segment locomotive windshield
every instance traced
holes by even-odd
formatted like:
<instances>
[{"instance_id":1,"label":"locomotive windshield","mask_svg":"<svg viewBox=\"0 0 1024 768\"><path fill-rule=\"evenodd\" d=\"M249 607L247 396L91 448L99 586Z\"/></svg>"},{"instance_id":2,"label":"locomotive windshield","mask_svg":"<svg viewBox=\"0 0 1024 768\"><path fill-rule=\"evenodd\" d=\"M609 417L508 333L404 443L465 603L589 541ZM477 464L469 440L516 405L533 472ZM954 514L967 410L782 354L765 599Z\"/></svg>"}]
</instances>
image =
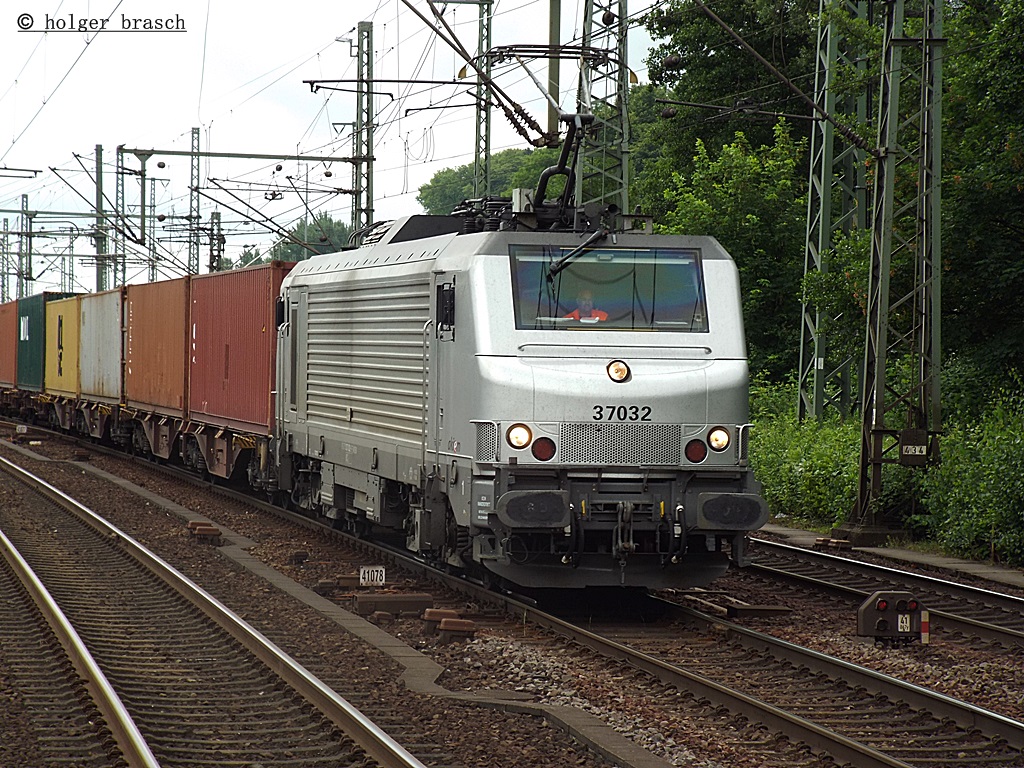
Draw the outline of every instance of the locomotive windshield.
<instances>
[{"instance_id":1,"label":"locomotive windshield","mask_svg":"<svg viewBox=\"0 0 1024 768\"><path fill-rule=\"evenodd\" d=\"M559 271L550 269L574 247L511 245L510 249L516 324L517 329L552 330L634 330L692 332L708 332L708 326L704 288L699 250L673 248L594 248L576 256Z\"/></svg>"}]
</instances>

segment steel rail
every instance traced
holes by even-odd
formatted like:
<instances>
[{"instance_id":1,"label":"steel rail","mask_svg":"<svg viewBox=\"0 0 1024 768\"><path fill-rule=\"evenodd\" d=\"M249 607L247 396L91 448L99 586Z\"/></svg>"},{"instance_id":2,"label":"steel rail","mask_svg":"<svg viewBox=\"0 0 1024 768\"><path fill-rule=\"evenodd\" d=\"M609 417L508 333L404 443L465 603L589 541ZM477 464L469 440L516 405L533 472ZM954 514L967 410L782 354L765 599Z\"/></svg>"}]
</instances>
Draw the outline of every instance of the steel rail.
<instances>
[{"instance_id":1,"label":"steel rail","mask_svg":"<svg viewBox=\"0 0 1024 768\"><path fill-rule=\"evenodd\" d=\"M423 764L357 709L219 601L156 555L148 550L125 533L56 488L0 456L1 466L50 500L71 512L104 535L116 539L120 545L199 609L323 713L373 759L385 768L425 768Z\"/></svg>"},{"instance_id":2,"label":"steel rail","mask_svg":"<svg viewBox=\"0 0 1024 768\"><path fill-rule=\"evenodd\" d=\"M5 559L26 589L60 643L100 712L122 756L130 768L159 768L160 765L127 709L71 623L43 584L6 535L0 530L0 548ZM0 458L0 470L7 472L9 463Z\"/></svg>"},{"instance_id":3,"label":"steel rail","mask_svg":"<svg viewBox=\"0 0 1024 768\"><path fill-rule=\"evenodd\" d=\"M977 706L890 676L741 626L679 604L664 602L667 608L684 617L726 630L746 647L759 649L768 648L774 656L815 672L835 678L837 669L841 672L841 679L852 687L857 687L901 701L914 708L926 711L938 718L947 718L966 728L974 728L990 737L1004 739L1016 749L1024 749L1024 723Z\"/></svg>"},{"instance_id":4,"label":"steel rail","mask_svg":"<svg viewBox=\"0 0 1024 768\"><path fill-rule=\"evenodd\" d=\"M330 535L334 535L405 568L457 589L467 591L496 604L500 603L509 614L528 620L609 658L624 660L632 666L679 688L724 706L751 719L784 732L818 750L829 753L839 761L865 768L909 768L909 764L774 706L600 636L546 613L530 603L509 595L500 595L463 578L440 572L418 558L329 528L310 518L290 512L221 486L214 486L218 492L266 509L284 518ZM749 633L751 643L776 642L781 654L805 652L800 662L805 666L818 668L832 664L831 674L835 674L835 665L848 666L849 679L865 674L863 687L874 689L889 681L902 685L904 700L930 712L957 713L951 717L959 722L977 723L978 730L998 735L1014 745L1024 743L1024 724L967 704L967 710L959 710L956 705L963 703L883 675L783 642L673 604L673 610L682 610L728 627L739 636ZM200 480L190 473L179 472L170 467L146 465L207 487L212 484Z\"/></svg>"},{"instance_id":5,"label":"steel rail","mask_svg":"<svg viewBox=\"0 0 1024 768\"><path fill-rule=\"evenodd\" d=\"M917 586L950 594L955 598L960 595L965 603L976 601L993 605L1003 610L1024 615L1024 599L994 591L945 581L929 576L902 571L898 569L854 560L790 545L754 539L758 546L794 554L806 560L816 560L849 572L875 578L883 577L891 580L894 585L904 588ZM1024 647L1024 632L930 607L924 602L924 607L928 609L933 625L996 642L1008 647ZM746 567L752 572L763 572L774 578L812 586L862 600L872 593L854 587L768 565L753 562Z\"/></svg>"},{"instance_id":6,"label":"steel rail","mask_svg":"<svg viewBox=\"0 0 1024 768\"><path fill-rule=\"evenodd\" d=\"M698 698L705 698L714 703L785 734L808 745L812 748L832 755L839 764L847 763L863 768L910 768L909 764L779 708L721 684L594 633L522 603L511 606L523 618L569 639L606 657L620 660Z\"/></svg>"}]
</instances>

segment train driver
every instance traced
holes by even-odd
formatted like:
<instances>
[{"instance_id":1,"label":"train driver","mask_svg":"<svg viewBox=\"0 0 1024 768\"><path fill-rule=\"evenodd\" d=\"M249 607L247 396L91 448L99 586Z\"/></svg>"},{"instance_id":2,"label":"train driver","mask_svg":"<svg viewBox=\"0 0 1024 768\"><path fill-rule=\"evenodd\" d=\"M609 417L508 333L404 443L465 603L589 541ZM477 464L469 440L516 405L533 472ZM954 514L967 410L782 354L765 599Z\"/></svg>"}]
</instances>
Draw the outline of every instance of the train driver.
<instances>
[{"instance_id":1,"label":"train driver","mask_svg":"<svg viewBox=\"0 0 1024 768\"><path fill-rule=\"evenodd\" d=\"M588 289L582 289L577 295L577 308L563 317L576 320L594 322L607 320L608 316L607 312L594 308L593 293Z\"/></svg>"}]
</instances>

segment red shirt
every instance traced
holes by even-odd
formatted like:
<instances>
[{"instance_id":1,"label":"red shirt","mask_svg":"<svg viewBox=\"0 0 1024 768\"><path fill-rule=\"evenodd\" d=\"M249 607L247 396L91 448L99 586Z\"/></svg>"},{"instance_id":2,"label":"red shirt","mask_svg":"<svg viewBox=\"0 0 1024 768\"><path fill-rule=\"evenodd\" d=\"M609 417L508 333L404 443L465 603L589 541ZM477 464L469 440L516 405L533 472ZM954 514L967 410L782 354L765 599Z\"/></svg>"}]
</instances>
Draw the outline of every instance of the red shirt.
<instances>
[{"instance_id":1,"label":"red shirt","mask_svg":"<svg viewBox=\"0 0 1024 768\"><path fill-rule=\"evenodd\" d=\"M607 320L608 314L602 310L592 309L589 315L585 315L582 319L578 308L572 312L564 316L566 318L578 320L588 318L596 319L600 321Z\"/></svg>"}]
</instances>

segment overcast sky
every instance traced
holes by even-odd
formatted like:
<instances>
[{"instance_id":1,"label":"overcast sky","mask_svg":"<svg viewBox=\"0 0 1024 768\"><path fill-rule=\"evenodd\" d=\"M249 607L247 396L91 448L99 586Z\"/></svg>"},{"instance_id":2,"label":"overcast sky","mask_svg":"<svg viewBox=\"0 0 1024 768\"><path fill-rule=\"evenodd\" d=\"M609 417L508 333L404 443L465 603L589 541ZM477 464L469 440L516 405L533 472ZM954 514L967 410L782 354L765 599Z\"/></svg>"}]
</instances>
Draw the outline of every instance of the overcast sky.
<instances>
[{"instance_id":1,"label":"overcast sky","mask_svg":"<svg viewBox=\"0 0 1024 768\"><path fill-rule=\"evenodd\" d=\"M452 81L464 62L400 1L303 0L269 5L215 0L8 0L0 20L0 209L18 209L26 193L30 210L85 212L95 197L96 144L103 145L105 195L113 202L116 147L189 151L192 127L199 127L202 151L350 157L356 95L345 92L312 92L304 80L353 78L356 74L355 31L360 20L374 22L374 77ZM466 87L380 83L374 106L378 116L375 146L375 220L419 212L415 192L440 169L473 161L475 111ZM274 161L203 159L202 221L220 209L231 255L246 245L268 246L276 236L230 209L272 218L286 229L303 216L305 197L313 209L349 221L351 196L330 191L353 186L351 164L286 161L279 172ZM493 45L547 44L548 0L496 0L492 29ZM153 155L146 172L157 178L157 211L169 217L188 214L189 158ZM546 102L522 69L504 74L500 81L542 125L546 123ZM444 15L468 50L477 52L477 6L451 4ZM562 5L562 43L580 42L583 6L575 3ZM494 114L492 150L527 146L500 114ZM88 218L35 217L33 229L70 232L92 226ZM170 217L162 237L169 271L187 249L180 234L175 238ZM630 60L642 83L646 79L642 59L649 41L640 33L630 35ZM568 62L562 64L563 108L572 112L577 68ZM57 260L36 268L37 291L59 283ZM65 252L69 237L36 238L33 251ZM76 265L77 291L95 288L91 267ZM126 202L137 210L139 182L130 176L125 185ZM73 243L75 253L94 253L92 241L83 236ZM18 228L18 213L2 212L12 232ZM546 76L542 61L530 66L542 83ZM416 7L429 17L425 0L415 0ZM138 169L138 159L128 155L127 168Z\"/></svg>"}]
</instances>

